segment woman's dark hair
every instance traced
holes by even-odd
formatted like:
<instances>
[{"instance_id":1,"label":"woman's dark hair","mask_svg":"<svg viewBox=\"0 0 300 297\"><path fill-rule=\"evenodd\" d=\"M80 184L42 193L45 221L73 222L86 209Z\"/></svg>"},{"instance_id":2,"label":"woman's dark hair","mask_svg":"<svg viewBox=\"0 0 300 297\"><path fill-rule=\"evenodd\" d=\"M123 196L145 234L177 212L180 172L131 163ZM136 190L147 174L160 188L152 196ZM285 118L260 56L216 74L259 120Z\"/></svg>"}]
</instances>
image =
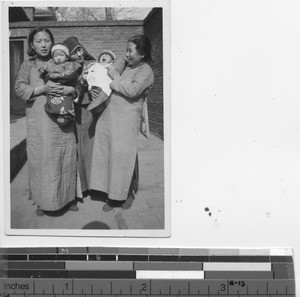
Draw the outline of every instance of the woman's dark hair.
<instances>
[{"instance_id":1,"label":"woman's dark hair","mask_svg":"<svg viewBox=\"0 0 300 297\"><path fill-rule=\"evenodd\" d=\"M35 56L35 52L33 48L32 47L33 40L35 35L40 32L44 32L48 33L52 42L53 45L54 43L54 39L53 35L50 30L46 27L39 27L34 29L29 33L28 40L28 47L27 54L31 57Z\"/></svg>"},{"instance_id":2,"label":"woman's dark hair","mask_svg":"<svg viewBox=\"0 0 300 297\"><path fill-rule=\"evenodd\" d=\"M151 56L151 43L149 39L149 38L144 35L136 35L132 37L127 41L133 43L136 45L136 49L140 55L144 55L143 60L143 61L148 62L154 61L153 60Z\"/></svg>"}]
</instances>

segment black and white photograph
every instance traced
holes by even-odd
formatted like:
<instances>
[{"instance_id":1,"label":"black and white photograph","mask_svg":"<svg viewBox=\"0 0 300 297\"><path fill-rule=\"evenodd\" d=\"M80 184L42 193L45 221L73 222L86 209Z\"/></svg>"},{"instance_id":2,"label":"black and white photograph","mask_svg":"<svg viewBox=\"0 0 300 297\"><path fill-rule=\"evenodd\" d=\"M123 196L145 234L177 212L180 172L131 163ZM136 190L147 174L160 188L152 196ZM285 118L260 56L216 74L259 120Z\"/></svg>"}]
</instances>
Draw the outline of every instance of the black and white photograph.
<instances>
[{"instance_id":1,"label":"black and white photograph","mask_svg":"<svg viewBox=\"0 0 300 297\"><path fill-rule=\"evenodd\" d=\"M2 23L1 98L0 153L3 164L0 168L0 211L0 273L0 295L21 296L61 295L150 296L297 296L300 283L300 215L300 0L158 0L44 1L18 1L3 1L1 8Z\"/></svg>"},{"instance_id":2,"label":"black and white photograph","mask_svg":"<svg viewBox=\"0 0 300 297\"><path fill-rule=\"evenodd\" d=\"M8 120L10 148L7 157L10 161L7 169L10 187L7 199L7 234L120 236L170 236L169 221L170 216L168 163L169 147L169 108L168 87L165 77L168 73L168 5L147 5L140 2L131 2L131 6L124 6L124 2L112 2L109 8L100 2L70 6L72 2L61 3L55 7L44 7L45 3L7 3L4 15L3 37L4 45L9 51L6 64L9 70L9 82L6 78L7 101L4 118Z\"/></svg>"}]
</instances>

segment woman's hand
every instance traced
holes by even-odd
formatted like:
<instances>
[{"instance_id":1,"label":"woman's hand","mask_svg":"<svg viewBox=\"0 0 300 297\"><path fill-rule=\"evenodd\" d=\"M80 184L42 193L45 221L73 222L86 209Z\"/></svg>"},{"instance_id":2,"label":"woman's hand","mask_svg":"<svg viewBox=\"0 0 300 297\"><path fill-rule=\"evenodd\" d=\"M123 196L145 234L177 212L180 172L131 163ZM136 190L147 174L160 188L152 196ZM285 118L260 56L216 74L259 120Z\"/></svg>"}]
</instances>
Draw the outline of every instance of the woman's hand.
<instances>
[{"instance_id":1,"label":"woman's hand","mask_svg":"<svg viewBox=\"0 0 300 297\"><path fill-rule=\"evenodd\" d=\"M53 84L52 82L48 81L47 83L41 86L35 87L33 94L33 96L37 96L46 94L50 94L51 90L51 84Z\"/></svg>"},{"instance_id":2,"label":"woman's hand","mask_svg":"<svg viewBox=\"0 0 300 297\"><path fill-rule=\"evenodd\" d=\"M109 77L113 80L121 75L119 73L115 68L116 67L111 66L107 68L108 70L107 74L108 74Z\"/></svg>"},{"instance_id":3,"label":"woman's hand","mask_svg":"<svg viewBox=\"0 0 300 297\"><path fill-rule=\"evenodd\" d=\"M92 99L93 100L97 99L101 90L101 88L92 88L90 91L90 92Z\"/></svg>"},{"instance_id":4,"label":"woman's hand","mask_svg":"<svg viewBox=\"0 0 300 297\"><path fill-rule=\"evenodd\" d=\"M77 95L75 88L71 86L64 86L58 83L49 82L49 90L47 93L52 96L64 96L71 95L72 97L76 97Z\"/></svg>"},{"instance_id":5,"label":"woman's hand","mask_svg":"<svg viewBox=\"0 0 300 297\"><path fill-rule=\"evenodd\" d=\"M73 97L77 97L77 93L75 88L71 86L63 86L63 94L64 96L68 96L69 95Z\"/></svg>"},{"instance_id":6,"label":"woman's hand","mask_svg":"<svg viewBox=\"0 0 300 297\"><path fill-rule=\"evenodd\" d=\"M77 95L75 88L71 86L64 86L57 83L53 83L50 87L51 91L50 90L50 95L57 96L67 96L69 95L73 97L76 97Z\"/></svg>"},{"instance_id":7,"label":"woman's hand","mask_svg":"<svg viewBox=\"0 0 300 297\"><path fill-rule=\"evenodd\" d=\"M49 81L45 84L45 85L48 90L47 93L48 94L52 96L60 96L64 95L64 85L63 87L60 83L56 83Z\"/></svg>"}]
</instances>

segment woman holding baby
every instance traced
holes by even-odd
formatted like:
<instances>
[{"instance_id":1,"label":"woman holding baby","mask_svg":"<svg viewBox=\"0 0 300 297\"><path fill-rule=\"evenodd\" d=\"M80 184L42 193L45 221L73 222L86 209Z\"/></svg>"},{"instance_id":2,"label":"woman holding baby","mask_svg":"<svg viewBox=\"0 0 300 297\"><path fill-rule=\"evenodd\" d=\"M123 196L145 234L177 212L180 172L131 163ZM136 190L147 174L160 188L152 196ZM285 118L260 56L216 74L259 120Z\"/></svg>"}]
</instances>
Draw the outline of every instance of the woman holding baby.
<instances>
[{"instance_id":1,"label":"woman holding baby","mask_svg":"<svg viewBox=\"0 0 300 297\"><path fill-rule=\"evenodd\" d=\"M90 189L104 192L108 194L108 199L106 203L103 207L103 211L110 211L115 207L130 208L134 198L133 187L134 171L136 160L138 144L138 136L142 112L143 103L150 87L154 81L154 75L152 70L148 63L152 60L151 55L151 44L148 38L143 35L136 35L128 40L126 51L126 62L124 71L120 74L114 67L111 67L108 73L112 80L110 87L112 90L109 103L97 121L93 149L90 182Z\"/></svg>"},{"instance_id":2,"label":"woman holding baby","mask_svg":"<svg viewBox=\"0 0 300 297\"><path fill-rule=\"evenodd\" d=\"M50 29L43 27L32 29L28 37L28 52L29 58L22 63L15 85L16 94L22 99L26 101L27 135L27 152L29 184L29 195L33 200L37 206L36 214L40 216L49 211L57 211L68 205L70 210L76 210L73 204L76 194L76 149L75 126L71 124L65 127L61 127L57 124L55 116L46 112L44 107L47 101L46 94L58 96L65 95L75 95L75 91L74 87L63 86L49 81L46 84L39 74L39 70L51 57L51 49L54 43L54 39Z\"/></svg>"}]
</instances>

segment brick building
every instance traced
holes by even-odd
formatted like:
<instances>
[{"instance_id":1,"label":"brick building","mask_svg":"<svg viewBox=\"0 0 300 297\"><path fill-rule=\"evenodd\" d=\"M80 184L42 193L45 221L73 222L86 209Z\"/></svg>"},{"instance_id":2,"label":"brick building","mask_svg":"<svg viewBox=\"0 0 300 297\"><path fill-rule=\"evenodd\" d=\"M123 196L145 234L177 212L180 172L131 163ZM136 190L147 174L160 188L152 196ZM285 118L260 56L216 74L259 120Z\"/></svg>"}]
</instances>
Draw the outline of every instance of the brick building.
<instances>
[{"instance_id":1,"label":"brick building","mask_svg":"<svg viewBox=\"0 0 300 297\"><path fill-rule=\"evenodd\" d=\"M162 20L162 9L153 9L147 17L144 22L144 34L150 38L152 46L153 63L151 65L153 69L155 77L155 83L151 89L151 93L148 100L149 118L149 124L153 133L162 138L163 138L164 126L163 116L164 114L164 108L162 97L163 99L163 43Z\"/></svg>"},{"instance_id":2,"label":"brick building","mask_svg":"<svg viewBox=\"0 0 300 297\"><path fill-rule=\"evenodd\" d=\"M20 65L26 57L27 45L27 37L30 31L35 27L44 26L48 27L52 32L55 38L55 42L61 42L69 36L76 36L85 47L96 59L101 51L107 49L114 51L118 57L124 56L127 40L132 36L138 34L146 34L150 39L153 46L153 53L154 61L152 65L155 75L155 83L149 94L148 103L150 128L151 132L163 139L163 83L162 24L162 8L153 8L145 20L103 21L78 21L74 22L42 21L30 21L30 17L26 20L23 13L19 9L13 8L24 18L19 21L10 19L9 25L10 35L9 39L10 51L10 94L11 112L20 112L25 109L24 102L17 97L14 90L14 83L18 73ZM32 16L32 12L26 7L26 14Z\"/></svg>"}]
</instances>

